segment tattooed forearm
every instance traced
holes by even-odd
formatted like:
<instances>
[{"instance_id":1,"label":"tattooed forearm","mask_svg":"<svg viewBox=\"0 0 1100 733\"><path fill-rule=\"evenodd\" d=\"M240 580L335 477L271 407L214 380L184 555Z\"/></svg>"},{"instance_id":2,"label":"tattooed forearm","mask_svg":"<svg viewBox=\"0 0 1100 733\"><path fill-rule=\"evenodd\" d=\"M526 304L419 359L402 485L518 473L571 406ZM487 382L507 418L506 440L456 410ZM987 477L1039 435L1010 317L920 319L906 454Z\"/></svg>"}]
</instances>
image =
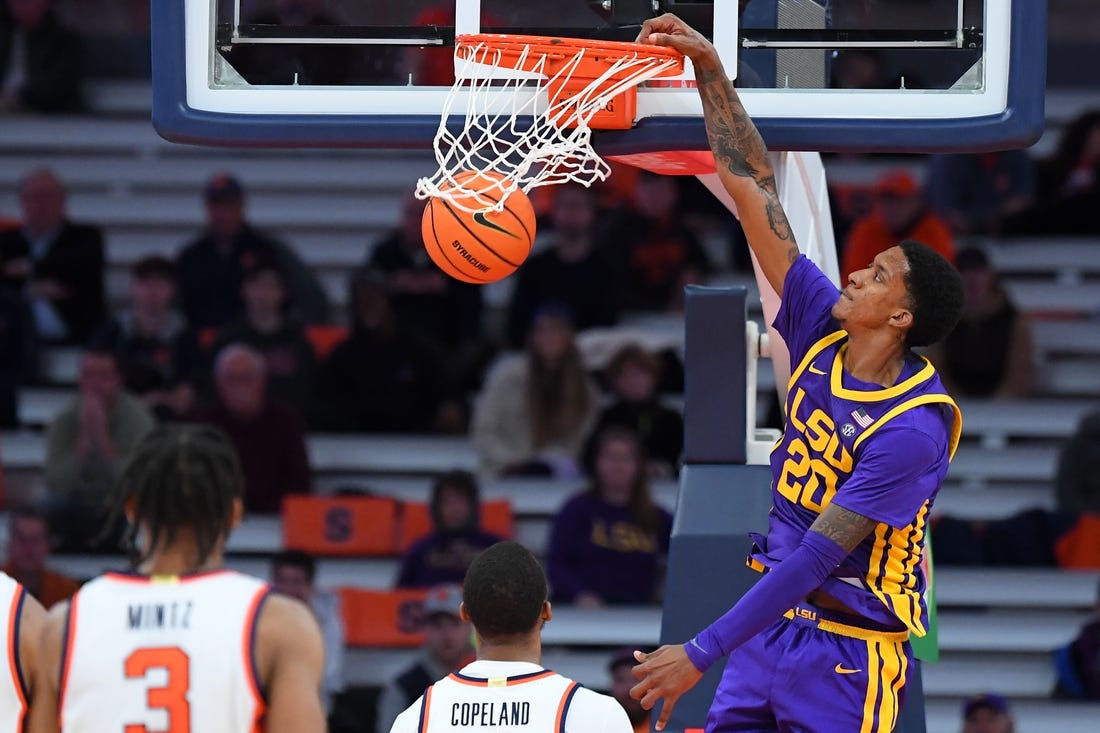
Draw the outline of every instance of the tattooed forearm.
<instances>
[{"instance_id":1,"label":"tattooed forearm","mask_svg":"<svg viewBox=\"0 0 1100 733\"><path fill-rule=\"evenodd\" d=\"M788 220L778 198L774 176L769 175L759 184L766 197L766 211L770 228L780 240L793 241L793 233ZM793 249L794 255L791 260L797 257L798 249L795 245Z\"/></svg>"},{"instance_id":2,"label":"tattooed forearm","mask_svg":"<svg viewBox=\"0 0 1100 733\"><path fill-rule=\"evenodd\" d=\"M876 521L846 509L835 504L830 504L811 526L811 530L835 542L850 553L872 530L877 525Z\"/></svg>"}]
</instances>

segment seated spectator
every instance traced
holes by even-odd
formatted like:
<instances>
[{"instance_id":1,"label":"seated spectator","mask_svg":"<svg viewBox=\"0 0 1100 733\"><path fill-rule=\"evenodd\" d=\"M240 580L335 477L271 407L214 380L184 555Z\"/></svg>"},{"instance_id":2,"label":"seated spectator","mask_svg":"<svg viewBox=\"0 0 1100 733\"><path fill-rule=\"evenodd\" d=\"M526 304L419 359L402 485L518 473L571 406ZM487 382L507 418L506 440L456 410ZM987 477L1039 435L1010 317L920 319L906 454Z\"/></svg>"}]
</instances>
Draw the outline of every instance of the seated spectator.
<instances>
[{"instance_id":1,"label":"seated spectator","mask_svg":"<svg viewBox=\"0 0 1100 733\"><path fill-rule=\"evenodd\" d=\"M459 610L462 603L462 587L458 585L443 585L431 589L423 602L424 641L417 661L398 675L394 680L383 688L377 707L376 731L389 731L396 718L422 695L425 688L453 672L457 672L474 659L473 630L470 623L461 619Z\"/></svg>"},{"instance_id":2,"label":"seated spectator","mask_svg":"<svg viewBox=\"0 0 1100 733\"><path fill-rule=\"evenodd\" d=\"M646 473L650 478L676 476L683 445L683 420L680 413L660 404L656 390L660 380L661 365L655 356L637 344L628 344L616 352L605 369L606 382L615 401L601 412L593 432L593 439L611 426L626 428L636 433L641 441L647 458ZM586 454L591 454L591 444Z\"/></svg>"},{"instance_id":3,"label":"seated spectator","mask_svg":"<svg viewBox=\"0 0 1100 733\"><path fill-rule=\"evenodd\" d=\"M667 556L672 520L669 513L653 503L644 471L644 456L636 435L620 428L610 428L597 439L592 479L589 488L567 501L554 518L551 530L547 560L548 572L554 599L584 607L596 607L612 604L645 604L658 602L663 560Z\"/></svg>"},{"instance_id":4,"label":"seated spectator","mask_svg":"<svg viewBox=\"0 0 1100 733\"><path fill-rule=\"evenodd\" d=\"M1023 397L1031 393L1034 382L1034 355L1030 324L1026 316L1018 311L1003 289L985 254L975 247L961 250L956 260L956 266L962 276L964 287L964 311L961 319L953 331L941 342L928 348L928 356L935 364L946 387L955 396L1007 399Z\"/></svg>"},{"instance_id":5,"label":"seated spectator","mask_svg":"<svg viewBox=\"0 0 1100 733\"><path fill-rule=\"evenodd\" d=\"M53 11L53 0L7 0L0 8L0 111L26 111L48 113L68 113L81 111L85 106L81 87L84 74L83 45L80 36L60 23Z\"/></svg>"},{"instance_id":6,"label":"seated spectator","mask_svg":"<svg viewBox=\"0 0 1100 733\"><path fill-rule=\"evenodd\" d=\"M173 263L163 257L151 256L137 261L131 269L129 309L121 312L102 326L92 338L92 343L115 354L122 372L124 385L162 420L181 419L190 413L194 405L195 391L192 381L195 377L199 358L198 340L173 305L175 294L175 279Z\"/></svg>"},{"instance_id":7,"label":"seated spectator","mask_svg":"<svg viewBox=\"0 0 1100 733\"><path fill-rule=\"evenodd\" d=\"M464 389L476 389L479 385L480 375L490 351L482 332L482 287L447 277L431 260L424 246L421 231L421 221L424 205L411 191L402 202L400 226L371 247L368 267L382 274L390 297L398 329L415 335L429 348L451 385Z\"/></svg>"},{"instance_id":8,"label":"seated spectator","mask_svg":"<svg viewBox=\"0 0 1100 733\"><path fill-rule=\"evenodd\" d=\"M284 495L309 493L311 479L302 418L293 409L266 397L266 367L262 356L250 347L238 344L231 344L223 348L216 358L213 371L219 403L199 413L198 420L223 429L238 453L245 482L244 503L246 511L259 514L279 513Z\"/></svg>"},{"instance_id":9,"label":"seated spectator","mask_svg":"<svg viewBox=\"0 0 1100 733\"><path fill-rule=\"evenodd\" d=\"M1055 653L1057 680L1056 698L1100 701L1100 587L1098 587L1096 603L1091 618L1086 622L1072 641Z\"/></svg>"},{"instance_id":10,"label":"seated spectator","mask_svg":"<svg viewBox=\"0 0 1100 733\"><path fill-rule=\"evenodd\" d=\"M598 406L598 390L587 374L576 345L568 313L560 307L547 305L535 315L526 353L508 357L492 371L478 400L472 422L472 437L482 471L490 475L550 475L561 478L579 477L579 456L585 438L594 424Z\"/></svg>"},{"instance_id":11,"label":"seated spectator","mask_svg":"<svg viewBox=\"0 0 1100 733\"><path fill-rule=\"evenodd\" d=\"M273 591L300 600L313 611L323 636L325 664L321 692L326 712L331 712L333 698L343 690L344 630L340 607L339 596L335 593L318 589L315 584L316 566L314 558L306 553L294 550L287 550L277 554L272 558L271 585Z\"/></svg>"},{"instance_id":12,"label":"seated spectator","mask_svg":"<svg viewBox=\"0 0 1100 733\"><path fill-rule=\"evenodd\" d=\"M686 268L704 274L710 271L709 259L695 235L683 222L680 212L679 190L676 178L643 171L638 177L632 203L614 213L601 240L608 250L608 255L617 270L621 289L621 306L626 311L665 311L675 302L676 288L681 281L681 274Z\"/></svg>"},{"instance_id":13,"label":"seated spectator","mask_svg":"<svg viewBox=\"0 0 1100 733\"><path fill-rule=\"evenodd\" d=\"M636 700L630 695L630 691L637 683L632 672L633 667L638 663L633 654L633 649L642 649L641 646L623 648L614 654L609 664L609 672L611 676L611 696L622 706L633 729L634 733L650 733L650 711L645 710L641 705L640 701Z\"/></svg>"},{"instance_id":14,"label":"seated spectator","mask_svg":"<svg viewBox=\"0 0 1100 733\"><path fill-rule=\"evenodd\" d=\"M508 343L513 348L521 348L526 343L533 316L541 304L548 302L562 303L570 309L577 331L593 327L613 325L617 318L617 296L614 285L614 270L595 241L597 215L596 192L578 183L555 186L551 217L551 248L533 255L516 274L516 282L508 312Z\"/></svg>"},{"instance_id":15,"label":"seated spectator","mask_svg":"<svg viewBox=\"0 0 1100 733\"><path fill-rule=\"evenodd\" d=\"M69 599L81 586L77 581L49 569L46 564L50 549L50 534L45 515L30 509L16 509L9 514L8 556L2 571L18 582L48 610L56 603Z\"/></svg>"},{"instance_id":16,"label":"seated spectator","mask_svg":"<svg viewBox=\"0 0 1100 733\"><path fill-rule=\"evenodd\" d=\"M997 235L1002 232L1004 220L1026 209L1034 200L1035 178L1034 162L1025 150L1010 150L991 153L936 155L931 157L928 178L928 192L933 209L947 221L955 235Z\"/></svg>"},{"instance_id":17,"label":"seated spectator","mask_svg":"<svg viewBox=\"0 0 1100 733\"><path fill-rule=\"evenodd\" d=\"M210 178L205 188L206 230L182 249L177 260L177 275L181 305L189 324L198 331L224 326L242 314L241 288L245 271L259 260L274 260L282 271L291 299L301 319L308 323L324 323L328 314L327 299L319 283L292 249L285 244L256 230L246 219L244 188L237 179L223 173Z\"/></svg>"},{"instance_id":18,"label":"seated spectator","mask_svg":"<svg viewBox=\"0 0 1100 733\"><path fill-rule=\"evenodd\" d=\"M113 549L107 536L114 528L103 531L99 519L106 516L106 504L111 490L129 457L140 441L155 425L154 417L137 398L123 390L120 371L113 352L89 348L81 358L77 397L49 425L46 431L46 451L44 477L48 495L45 504L52 531L60 535L64 549L81 550L103 545L105 549Z\"/></svg>"},{"instance_id":19,"label":"seated spectator","mask_svg":"<svg viewBox=\"0 0 1100 733\"><path fill-rule=\"evenodd\" d=\"M841 266L841 283L847 283L852 272L867 267L878 254L906 239L912 239L927 245L953 262L955 254L954 241L947 223L929 209L916 182L907 172L897 171L886 175L875 184L873 210L853 223L843 250Z\"/></svg>"},{"instance_id":20,"label":"seated spectator","mask_svg":"<svg viewBox=\"0 0 1100 733\"><path fill-rule=\"evenodd\" d=\"M103 236L97 227L69 222L66 212L66 192L62 183L52 171L40 168L24 176L19 185L19 203L22 217L20 229L0 232L0 282L4 287L23 293L29 302L36 331L41 339L52 342L83 344L105 318Z\"/></svg>"},{"instance_id":21,"label":"seated spectator","mask_svg":"<svg viewBox=\"0 0 1100 733\"><path fill-rule=\"evenodd\" d=\"M430 507L433 528L431 533L413 544L404 555L395 586L399 588L417 588L450 583L461 583L472 560L479 552L502 539L479 529L480 512L479 491L475 478L466 472L454 471L437 477L432 488Z\"/></svg>"},{"instance_id":22,"label":"seated spectator","mask_svg":"<svg viewBox=\"0 0 1100 733\"><path fill-rule=\"evenodd\" d=\"M287 291L281 271L272 260L261 260L244 272L241 292L245 307L244 315L221 329L212 351L216 354L229 343L240 343L251 347L263 356L267 369L267 392L269 397L279 400L306 414L309 399L312 393L316 364L313 348L305 335L302 324L292 315L288 315Z\"/></svg>"},{"instance_id":23,"label":"seated spectator","mask_svg":"<svg viewBox=\"0 0 1100 733\"><path fill-rule=\"evenodd\" d=\"M37 344L29 305L21 293L0 287L0 428L9 429L18 427L19 423L17 395L20 385L37 378Z\"/></svg>"},{"instance_id":24,"label":"seated spectator","mask_svg":"<svg viewBox=\"0 0 1100 733\"><path fill-rule=\"evenodd\" d=\"M1100 515L1100 410L1086 415L1081 419L1073 436L1061 447L1058 463L1055 484L1058 509L1063 512Z\"/></svg>"},{"instance_id":25,"label":"seated spectator","mask_svg":"<svg viewBox=\"0 0 1100 733\"><path fill-rule=\"evenodd\" d=\"M333 431L425 433L438 429L455 432L464 421L461 408L444 400L444 389L430 351L412 334L397 327L390 297L380 276L368 269L352 274L348 303L353 321L350 336L335 348L320 369L317 381L316 422L319 428Z\"/></svg>"},{"instance_id":26,"label":"seated spectator","mask_svg":"<svg viewBox=\"0 0 1100 733\"><path fill-rule=\"evenodd\" d=\"M963 704L961 733L1014 733L1014 721L1008 701L1002 696L990 693L983 693L967 699Z\"/></svg>"}]
</instances>

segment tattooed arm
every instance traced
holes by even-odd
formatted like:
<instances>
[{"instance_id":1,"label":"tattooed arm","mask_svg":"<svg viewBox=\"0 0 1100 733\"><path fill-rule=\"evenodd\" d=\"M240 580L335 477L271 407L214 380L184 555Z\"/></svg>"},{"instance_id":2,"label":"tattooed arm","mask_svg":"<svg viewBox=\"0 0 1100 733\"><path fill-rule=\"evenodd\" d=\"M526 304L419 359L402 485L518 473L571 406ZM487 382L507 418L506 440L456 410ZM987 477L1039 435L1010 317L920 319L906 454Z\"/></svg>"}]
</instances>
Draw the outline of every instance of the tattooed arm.
<instances>
[{"instance_id":1,"label":"tattooed arm","mask_svg":"<svg viewBox=\"0 0 1100 733\"><path fill-rule=\"evenodd\" d=\"M874 520L840 506L835 503L830 503L812 524L810 531L815 532L834 542L842 548L846 553L850 553L874 528L878 523Z\"/></svg>"},{"instance_id":2,"label":"tattooed arm","mask_svg":"<svg viewBox=\"0 0 1100 733\"><path fill-rule=\"evenodd\" d=\"M738 207L738 213L749 244L770 284L781 296L786 273L800 252L778 197L775 178L764 142L741 103L732 84L726 75L716 51L709 41L674 15L667 14L644 23L637 41L672 47L688 56L694 65L708 136L720 178Z\"/></svg>"}]
</instances>

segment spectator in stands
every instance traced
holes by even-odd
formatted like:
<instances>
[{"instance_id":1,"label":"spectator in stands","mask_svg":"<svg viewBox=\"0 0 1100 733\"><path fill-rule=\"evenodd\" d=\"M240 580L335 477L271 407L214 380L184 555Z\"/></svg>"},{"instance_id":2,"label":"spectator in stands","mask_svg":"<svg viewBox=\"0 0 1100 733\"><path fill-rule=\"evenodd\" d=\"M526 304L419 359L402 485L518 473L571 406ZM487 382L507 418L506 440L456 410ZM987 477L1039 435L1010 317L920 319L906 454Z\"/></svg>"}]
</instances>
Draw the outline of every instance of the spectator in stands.
<instances>
[{"instance_id":1,"label":"spectator in stands","mask_svg":"<svg viewBox=\"0 0 1100 733\"><path fill-rule=\"evenodd\" d=\"M19 423L17 394L20 385L37 377L37 351L36 336L28 303L20 292L0 287L0 428L9 429L18 427Z\"/></svg>"},{"instance_id":2,"label":"spectator in stands","mask_svg":"<svg viewBox=\"0 0 1100 733\"><path fill-rule=\"evenodd\" d=\"M81 357L77 397L49 425L46 432L45 482L48 492L45 507L53 531L61 536L64 546L69 549L83 549L102 544L97 540L102 531L96 517L105 516L106 500L125 463L142 438L156 425L153 416L137 398L123 390L118 363L113 352L90 348Z\"/></svg>"},{"instance_id":3,"label":"spectator in stands","mask_svg":"<svg viewBox=\"0 0 1100 733\"><path fill-rule=\"evenodd\" d=\"M430 590L423 602L423 617L425 638L418 661L405 670L383 689L378 701L375 731L389 731L397 717L423 694L425 688L451 673L459 670L474 659L473 634L472 624L460 620L459 611L462 601L462 587L458 585L442 585Z\"/></svg>"},{"instance_id":4,"label":"spectator in stands","mask_svg":"<svg viewBox=\"0 0 1100 733\"><path fill-rule=\"evenodd\" d=\"M1007 399L1024 397L1032 391L1034 382L1034 355L1030 324L1026 316L1018 311L1005 292L985 253L976 248L966 248L959 252L955 264L962 276L965 296L963 317L954 330L941 342L929 348L928 354L937 367L941 378L952 394L959 396Z\"/></svg>"},{"instance_id":5,"label":"spectator in stands","mask_svg":"<svg viewBox=\"0 0 1100 733\"><path fill-rule=\"evenodd\" d=\"M516 274L516 282L508 312L507 333L509 345L513 348L520 348L526 343L533 316L542 303L555 302L564 304L572 311L575 327L580 331L591 327L613 325L617 318L617 296L614 285L614 272L603 248L596 244L597 203L595 191L579 184L566 184L555 188L552 206L550 235L553 247L532 256Z\"/></svg>"},{"instance_id":6,"label":"spectator in stands","mask_svg":"<svg viewBox=\"0 0 1100 733\"><path fill-rule=\"evenodd\" d=\"M1005 224L1012 234L1052 234L1079 235L1100 233L1100 221L1096 215L1100 202L1100 111L1091 111L1083 114L1066 127L1055 152L1050 158L1039 162L1037 169L1037 199L1034 205Z\"/></svg>"},{"instance_id":7,"label":"spectator in stands","mask_svg":"<svg viewBox=\"0 0 1100 733\"><path fill-rule=\"evenodd\" d=\"M633 311L665 311L674 302L675 288L681 281L681 274L686 268L706 274L711 269L706 254L694 233L686 227L680 215L679 189L676 178L643 171L639 174L631 204L613 213L603 238L621 283L621 304L623 309Z\"/></svg>"},{"instance_id":8,"label":"spectator in stands","mask_svg":"<svg viewBox=\"0 0 1100 733\"><path fill-rule=\"evenodd\" d=\"M930 160L928 192L933 209L949 223L956 236L1002 234L1004 220L1023 211L1034 202L1035 173L1033 160L1024 149L988 153L934 155Z\"/></svg>"},{"instance_id":9,"label":"spectator in stands","mask_svg":"<svg viewBox=\"0 0 1100 733\"><path fill-rule=\"evenodd\" d=\"M663 561L668 551L672 519L668 512L653 503L644 469L644 456L637 435L620 428L610 428L598 437L591 483L586 490L567 501L553 519L547 558L548 572L554 599L584 607L596 607L612 604L647 604L659 601Z\"/></svg>"},{"instance_id":10,"label":"spectator in stands","mask_svg":"<svg viewBox=\"0 0 1100 733\"><path fill-rule=\"evenodd\" d=\"M49 529L45 515L37 511L23 508L14 510L9 514L8 537L8 556L3 571L18 582L47 609L60 601L67 600L77 591L80 585L77 581L49 569L46 564L51 544Z\"/></svg>"},{"instance_id":11,"label":"spectator in stands","mask_svg":"<svg viewBox=\"0 0 1100 733\"><path fill-rule=\"evenodd\" d=\"M83 110L84 104L81 86L84 74L83 51L80 35L60 24L53 11L53 0L7 0L0 8L0 111L27 111L49 113L69 113Z\"/></svg>"},{"instance_id":12,"label":"spectator in stands","mask_svg":"<svg viewBox=\"0 0 1100 733\"><path fill-rule=\"evenodd\" d=\"M646 473L651 478L674 476L678 471L678 465L683 445L683 419L679 413L660 404L656 390L660 380L661 365L655 356L637 344L628 344L615 353L604 372L614 401L600 413L593 435L593 439L607 428L613 426L622 427L635 432L641 441L647 458Z\"/></svg>"},{"instance_id":13,"label":"spectator in stands","mask_svg":"<svg viewBox=\"0 0 1100 733\"><path fill-rule=\"evenodd\" d=\"M316 566L314 558L305 552L294 550L285 550L272 557L271 586L275 592L298 599L311 609L321 629L323 638L325 663L321 692L326 711L331 713L333 698L343 690L344 644L344 630L341 613L339 596L335 593L318 589L315 584Z\"/></svg>"},{"instance_id":14,"label":"spectator in stands","mask_svg":"<svg viewBox=\"0 0 1100 733\"><path fill-rule=\"evenodd\" d=\"M947 224L929 208L915 179L908 172L896 171L886 175L876 182L874 189L874 203L871 213L855 221L849 233L843 252L841 267L841 282L846 284L851 273L868 265L876 255L904 239L913 239L927 245L948 259L954 261L955 251L953 238Z\"/></svg>"},{"instance_id":15,"label":"spectator in stands","mask_svg":"<svg viewBox=\"0 0 1100 733\"><path fill-rule=\"evenodd\" d=\"M644 648L640 645L621 649L615 653L609 664L609 672L611 676L611 696L615 698L624 709L635 733L648 733L650 729L650 712L644 709L639 701L630 696L630 690L637 684L637 680L633 677L632 669L638 663L634 656L633 650Z\"/></svg>"},{"instance_id":16,"label":"spectator in stands","mask_svg":"<svg viewBox=\"0 0 1100 733\"><path fill-rule=\"evenodd\" d=\"M246 219L244 188L236 178L221 172L206 183L204 195L207 224L205 232L182 249L177 260L177 276L182 307L191 327L198 330L226 325L242 313L241 288L245 271L262 259L274 260L282 271L293 304L299 316L307 323L322 323L328 318L327 299L320 285L292 249L285 244L256 230Z\"/></svg>"},{"instance_id":17,"label":"spectator in stands","mask_svg":"<svg viewBox=\"0 0 1100 733\"><path fill-rule=\"evenodd\" d=\"M321 429L352 432L425 433L435 430L455 432L464 424L463 411L456 401L445 401L445 389L430 351L414 334L398 328L384 279L376 272L364 269L353 274L350 280L349 307L354 320L349 337L335 348L320 370L317 382L316 423Z\"/></svg>"},{"instance_id":18,"label":"spectator in stands","mask_svg":"<svg viewBox=\"0 0 1100 733\"><path fill-rule=\"evenodd\" d=\"M214 374L219 403L200 413L197 419L223 429L238 452L245 481L244 509L252 513L267 514L280 512L283 496L310 492L311 479L302 417L291 408L266 396L266 366L262 356L250 347L239 344L229 344L218 353L214 366Z\"/></svg>"},{"instance_id":19,"label":"spectator in stands","mask_svg":"<svg viewBox=\"0 0 1100 733\"><path fill-rule=\"evenodd\" d=\"M535 315L526 353L508 357L491 372L476 405L472 427L472 436L482 470L489 475L550 475L561 478L577 478L580 474L578 460L584 440L594 424L598 407L598 390L587 374L575 342L569 312L559 307L547 304Z\"/></svg>"},{"instance_id":20,"label":"spectator in stands","mask_svg":"<svg viewBox=\"0 0 1100 733\"><path fill-rule=\"evenodd\" d=\"M420 539L407 550L403 558L395 586L399 588L424 588L447 583L461 583L470 563L479 552L502 539L480 529L480 510L479 491L475 478L467 472L454 471L438 476L433 484L430 502L432 529L430 534Z\"/></svg>"},{"instance_id":21,"label":"spectator in stands","mask_svg":"<svg viewBox=\"0 0 1100 733\"><path fill-rule=\"evenodd\" d=\"M260 260L244 272L241 292L245 307L244 315L221 329L212 351L216 354L229 343L240 343L250 346L263 356L266 366L267 395L294 407L303 414L307 414L316 370L316 357L300 321L292 314L288 314L287 291L282 272L273 260Z\"/></svg>"},{"instance_id":22,"label":"spectator in stands","mask_svg":"<svg viewBox=\"0 0 1100 733\"><path fill-rule=\"evenodd\" d=\"M1073 436L1061 447L1055 484L1058 510L1065 512L1100 515L1100 410L1086 415L1081 419Z\"/></svg>"},{"instance_id":23,"label":"spectator in stands","mask_svg":"<svg viewBox=\"0 0 1100 733\"><path fill-rule=\"evenodd\" d=\"M1014 733L1014 721L1008 701L1002 696L990 693L983 693L967 699L963 704L961 733Z\"/></svg>"},{"instance_id":24,"label":"spectator in stands","mask_svg":"<svg viewBox=\"0 0 1100 733\"><path fill-rule=\"evenodd\" d=\"M1083 626L1071 643L1055 652L1055 662L1057 677L1056 698L1100 701L1100 586L1098 586L1097 597L1092 616Z\"/></svg>"},{"instance_id":25,"label":"spectator in stands","mask_svg":"<svg viewBox=\"0 0 1100 733\"><path fill-rule=\"evenodd\" d=\"M457 388L476 389L490 349L482 333L482 287L461 282L445 275L431 260L424 246L421 231L421 221L424 205L411 191L402 201L400 225L383 239L371 247L368 267L383 274L399 330L416 335L433 352L433 358L445 374L449 383Z\"/></svg>"},{"instance_id":26,"label":"spectator in stands","mask_svg":"<svg viewBox=\"0 0 1100 733\"><path fill-rule=\"evenodd\" d=\"M92 339L93 344L113 352L118 360L126 389L137 396L160 420L182 419L192 411L195 398L194 380L198 366L199 350L196 336L173 305L176 292L174 268L171 261L159 256L150 256L137 261L131 269L130 306L102 325Z\"/></svg>"},{"instance_id":27,"label":"spectator in stands","mask_svg":"<svg viewBox=\"0 0 1100 733\"><path fill-rule=\"evenodd\" d=\"M22 223L19 229L0 232L0 280L4 287L23 293L29 301L37 335L45 341L83 344L105 317L103 236L97 227L69 222L66 212L66 191L58 177L49 169L37 169L22 177L18 189Z\"/></svg>"}]
</instances>

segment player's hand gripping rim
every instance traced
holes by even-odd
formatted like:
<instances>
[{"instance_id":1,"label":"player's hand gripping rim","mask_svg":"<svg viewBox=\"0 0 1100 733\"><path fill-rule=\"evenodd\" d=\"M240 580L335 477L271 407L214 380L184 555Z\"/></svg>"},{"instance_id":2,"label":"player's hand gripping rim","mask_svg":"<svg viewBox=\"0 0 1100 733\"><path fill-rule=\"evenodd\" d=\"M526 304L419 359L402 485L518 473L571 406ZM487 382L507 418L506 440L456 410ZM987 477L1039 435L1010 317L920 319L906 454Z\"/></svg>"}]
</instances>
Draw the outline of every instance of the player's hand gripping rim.
<instances>
[{"instance_id":1,"label":"player's hand gripping rim","mask_svg":"<svg viewBox=\"0 0 1100 733\"><path fill-rule=\"evenodd\" d=\"M630 691L630 696L639 701L644 709L651 710L659 700L664 701L655 727L657 731L663 730L679 698L699 681L702 675L687 655L682 645L665 645L648 654L638 651L634 652L635 659L640 663L632 668L633 676L640 681Z\"/></svg>"},{"instance_id":2,"label":"player's hand gripping rim","mask_svg":"<svg viewBox=\"0 0 1100 733\"><path fill-rule=\"evenodd\" d=\"M713 45L708 39L674 14L667 13L655 18L648 19L644 23L635 42L670 47L687 56L698 67L703 60L717 63L717 54Z\"/></svg>"}]
</instances>

